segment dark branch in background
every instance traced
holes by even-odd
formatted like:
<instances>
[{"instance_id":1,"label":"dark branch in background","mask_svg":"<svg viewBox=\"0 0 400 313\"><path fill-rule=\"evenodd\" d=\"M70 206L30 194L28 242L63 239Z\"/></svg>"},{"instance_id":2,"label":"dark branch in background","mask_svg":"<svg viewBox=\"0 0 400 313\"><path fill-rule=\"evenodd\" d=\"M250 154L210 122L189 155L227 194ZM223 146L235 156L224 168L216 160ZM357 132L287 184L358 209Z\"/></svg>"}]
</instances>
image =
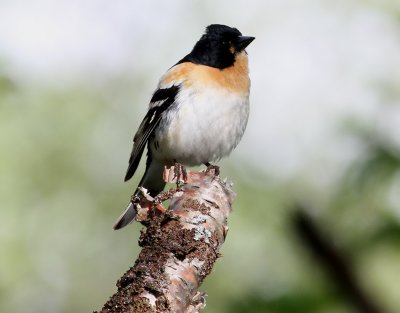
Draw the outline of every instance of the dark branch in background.
<instances>
[{"instance_id":1,"label":"dark branch in background","mask_svg":"<svg viewBox=\"0 0 400 313\"><path fill-rule=\"evenodd\" d=\"M300 238L311 252L315 255L316 259L324 270L329 274L331 278L336 284L343 295L360 313L384 313L369 296L368 297L357 280L344 256L336 248L325 236L312 219L304 212L302 208L297 208L294 218L294 227Z\"/></svg>"},{"instance_id":2,"label":"dark branch in background","mask_svg":"<svg viewBox=\"0 0 400 313\"><path fill-rule=\"evenodd\" d=\"M103 307L100 313L128 313L155 312L194 313L205 307L204 293L197 291L205 277L211 272L214 263L219 256L219 250L225 239L227 231L227 219L231 211L231 206L234 195L230 187L216 176L213 169L207 172L188 173L187 182L181 191L169 192L172 196L169 209L164 212L157 210L138 212L139 220L148 228L140 235L139 244L142 249L133 267L124 274L117 283L118 290Z\"/></svg>"}]
</instances>

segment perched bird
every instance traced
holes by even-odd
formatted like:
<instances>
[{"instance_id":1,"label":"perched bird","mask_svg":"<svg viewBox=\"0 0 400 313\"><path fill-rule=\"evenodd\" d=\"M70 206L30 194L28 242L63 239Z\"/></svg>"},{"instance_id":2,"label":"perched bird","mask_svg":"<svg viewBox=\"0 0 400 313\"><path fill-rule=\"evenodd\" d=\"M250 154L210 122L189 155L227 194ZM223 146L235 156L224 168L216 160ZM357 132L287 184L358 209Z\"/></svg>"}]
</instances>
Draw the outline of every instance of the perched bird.
<instances>
[{"instance_id":1,"label":"perched bird","mask_svg":"<svg viewBox=\"0 0 400 313\"><path fill-rule=\"evenodd\" d=\"M138 197L140 193L139 186L147 189L149 194L154 197L164 189L165 183L162 178L164 167L178 163L189 166L208 164L230 154L240 141L245 130L249 114L249 101L250 83L248 65L248 59L245 48L256 38L242 35L239 30L223 25L213 24L208 26L203 34L190 53L173 66L161 77L158 86L151 99L148 111L133 139L133 148L129 161L129 166L125 177L125 181L129 180L135 173L146 145L147 145L147 159L145 172L134 195ZM137 213L135 204L132 200L128 207L119 218L115 224L113 229L120 229L130 223L135 217Z\"/></svg>"}]
</instances>

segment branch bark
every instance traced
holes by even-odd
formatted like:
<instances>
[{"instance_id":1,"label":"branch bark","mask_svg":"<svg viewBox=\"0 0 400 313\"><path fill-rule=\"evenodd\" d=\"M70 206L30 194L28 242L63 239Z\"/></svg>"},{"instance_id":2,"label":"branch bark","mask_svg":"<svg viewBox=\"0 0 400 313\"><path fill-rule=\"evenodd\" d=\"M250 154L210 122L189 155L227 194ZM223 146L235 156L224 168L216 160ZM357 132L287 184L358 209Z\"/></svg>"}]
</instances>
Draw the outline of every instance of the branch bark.
<instances>
[{"instance_id":1,"label":"branch bark","mask_svg":"<svg viewBox=\"0 0 400 313\"><path fill-rule=\"evenodd\" d=\"M204 172L196 172L188 173L187 181L182 189L172 194L171 203L169 209L162 213L156 210L149 211L140 218L147 228L140 236L139 243L142 249L133 267L128 270L117 282L118 290L102 308L101 313L125 313L158 312L191 313L198 312L205 307L205 294L197 290L205 278L210 273L215 262L220 255L219 250L225 239L228 230L227 219L232 209L231 205L234 197L231 187L221 180L214 170Z\"/></svg>"}]
</instances>

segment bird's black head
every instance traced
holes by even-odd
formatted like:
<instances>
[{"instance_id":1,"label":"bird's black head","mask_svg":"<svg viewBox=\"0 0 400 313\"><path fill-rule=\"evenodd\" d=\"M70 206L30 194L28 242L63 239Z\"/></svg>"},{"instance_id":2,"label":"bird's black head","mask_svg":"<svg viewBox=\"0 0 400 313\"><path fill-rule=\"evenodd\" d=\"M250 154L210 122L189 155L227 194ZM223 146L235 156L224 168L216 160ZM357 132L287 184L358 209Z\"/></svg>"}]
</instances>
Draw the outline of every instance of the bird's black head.
<instances>
[{"instance_id":1,"label":"bird's black head","mask_svg":"<svg viewBox=\"0 0 400 313\"><path fill-rule=\"evenodd\" d=\"M244 50L255 38L247 36L242 36L242 34L239 30L224 25L216 24L212 24L207 27L205 33L196 44L190 54L189 54L178 63L189 62L205 65L217 68L222 69L232 66L234 64L236 55Z\"/></svg>"}]
</instances>

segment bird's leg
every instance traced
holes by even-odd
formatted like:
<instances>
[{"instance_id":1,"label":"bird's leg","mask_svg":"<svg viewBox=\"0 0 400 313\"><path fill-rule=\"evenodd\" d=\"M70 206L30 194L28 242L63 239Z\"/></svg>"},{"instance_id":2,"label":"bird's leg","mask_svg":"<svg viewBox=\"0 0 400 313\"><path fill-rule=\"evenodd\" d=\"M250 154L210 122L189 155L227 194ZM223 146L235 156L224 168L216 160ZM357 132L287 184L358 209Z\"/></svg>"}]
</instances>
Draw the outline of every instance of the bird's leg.
<instances>
[{"instance_id":1,"label":"bird's leg","mask_svg":"<svg viewBox=\"0 0 400 313\"><path fill-rule=\"evenodd\" d=\"M212 163L207 162L203 164L207 167L206 172L207 173L208 173L213 170L216 176L218 176L220 174L220 170L219 166L211 164Z\"/></svg>"},{"instance_id":2,"label":"bird's leg","mask_svg":"<svg viewBox=\"0 0 400 313\"><path fill-rule=\"evenodd\" d=\"M153 203L158 204L160 204L165 201L172 198L173 195L177 192L182 190L179 184L180 180L186 182L187 180L187 173L185 167L180 164L176 162L175 166L167 167L167 166L164 168L163 177L164 182L175 183L177 184L177 188L173 188L166 191L163 191L158 194L154 199Z\"/></svg>"},{"instance_id":3,"label":"bird's leg","mask_svg":"<svg viewBox=\"0 0 400 313\"><path fill-rule=\"evenodd\" d=\"M179 189L179 184L182 180L183 183L186 183L187 179L187 172L185 166L175 160L174 159L175 164L174 165L174 178L176 178L177 189L178 187Z\"/></svg>"}]
</instances>

